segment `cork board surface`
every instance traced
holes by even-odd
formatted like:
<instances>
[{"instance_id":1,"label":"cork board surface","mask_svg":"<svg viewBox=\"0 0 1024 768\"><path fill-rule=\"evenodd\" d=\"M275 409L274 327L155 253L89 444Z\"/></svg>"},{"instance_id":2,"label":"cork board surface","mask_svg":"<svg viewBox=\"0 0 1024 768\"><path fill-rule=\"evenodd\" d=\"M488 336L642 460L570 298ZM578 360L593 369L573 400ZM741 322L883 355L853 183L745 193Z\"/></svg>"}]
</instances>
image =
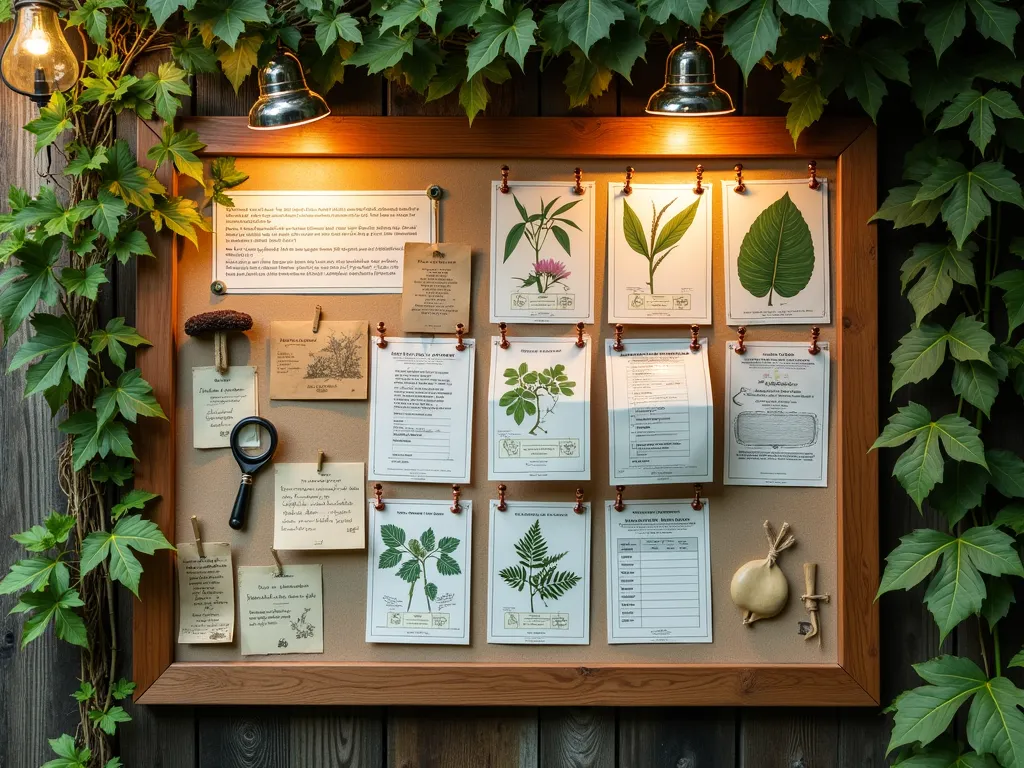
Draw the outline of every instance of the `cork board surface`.
<instances>
[{"instance_id":1,"label":"cork board surface","mask_svg":"<svg viewBox=\"0 0 1024 768\"><path fill-rule=\"evenodd\" d=\"M572 501L578 485L592 505L591 642L589 646L533 646L491 645L486 642L488 506L497 485L487 481L487 408L490 338L498 329L488 322L490 212L488 188L503 161L511 165L511 180L572 180L572 163L547 160L420 160L248 158L236 164L251 177L240 189L324 190L423 189L438 183L446 191L441 207L441 239L473 246L473 296L469 336L476 339L472 484L463 485L463 498L474 502L471 637L469 647L365 643L366 551L280 553L284 563L322 563L325 625L324 654L246 658L278 662L301 661L592 663L837 663L836 604L821 605L822 645L797 635L798 622L808 618L801 601L803 562L818 563L818 593L837 594L837 351L833 325L821 325L821 338L832 347L828 487L823 489L722 486L724 345L736 335L725 323L721 181L734 179L733 162L705 162L704 182L713 198L713 326L700 331L709 337L711 378L715 399L715 483L703 486L710 503L713 643L684 645L607 645L604 501L614 499L614 488L608 485L607 426L603 340L613 334L606 320L606 234L608 181L621 181L627 160L588 161L583 179L596 182L596 324L586 329L596 344L592 375L592 481L507 483L509 500ZM235 566L272 564L274 484L272 470L257 476L246 530L237 533L227 526L240 475L228 449L196 451L192 447L191 368L213 364L212 343L184 336L184 318L210 309L237 309L253 315L254 330L230 337L230 359L233 365L255 365L260 376L260 414L274 422L281 438L275 462L314 462L320 448L329 462L367 461L369 401L269 401L269 331L272 320L311 320L315 304L322 305L324 320L364 320L371 329L383 319L391 336L402 336L400 295L292 296L213 295L210 291L212 238L206 233L196 248L187 242L179 259L175 327L177 354L176 387L177 486L176 541L192 541L190 515L199 516L205 541L231 542ZM729 596L729 582L738 565L767 553L762 521L790 522L798 543L779 558L790 585L790 600L782 615L746 628ZM635 161L635 183L692 183L694 161ZM233 645L176 645L178 661L241 661L238 625ZM744 161L744 179L806 177L806 161L748 161ZM384 497L450 499L450 485L385 483ZM692 498L692 484L627 487L625 499ZM750 326L746 340L809 340L809 326ZM626 326L625 338L689 338L688 326ZM510 324L509 336L572 336L573 326ZM830 202L832 305L835 318L835 192ZM819 162L819 177L835 179L835 162ZM184 179L181 192L197 197L202 193Z\"/></svg>"}]
</instances>

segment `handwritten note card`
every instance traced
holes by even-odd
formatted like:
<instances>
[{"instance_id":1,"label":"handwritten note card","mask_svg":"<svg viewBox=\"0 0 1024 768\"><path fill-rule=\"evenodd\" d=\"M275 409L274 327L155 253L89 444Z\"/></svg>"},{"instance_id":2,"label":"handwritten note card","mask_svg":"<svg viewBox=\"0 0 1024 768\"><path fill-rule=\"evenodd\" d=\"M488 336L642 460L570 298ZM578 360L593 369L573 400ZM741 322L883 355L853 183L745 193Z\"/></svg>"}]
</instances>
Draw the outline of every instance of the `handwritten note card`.
<instances>
[{"instance_id":1,"label":"handwritten note card","mask_svg":"<svg viewBox=\"0 0 1024 768\"><path fill-rule=\"evenodd\" d=\"M404 331L453 333L458 323L463 323L468 332L469 318L471 267L471 250L470 245L414 243L405 244L402 303Z\"/></svg>"},{"instance_id":2,"label":"handwritten note card","mask_svg":"<svg viewBox=\"0 0 1024 768\"><path fill-rule=\"evenodd\" d=\"M276 321L271 323L271 366L270 398L302 400L333 399L365 399L367 395L367 323L363 321L322 321L314 334L310 321Z\"/></svg>"},{"instance_id":3,"label":"handwritten note card","mask_svg":"<svg viewBox=\"0 0 1024 768\"><path fill-rule=\"evenodd\" d=\"M319 474L316 463L284 463L275 465L275 523L274 548L286 550L324 549L329 550L365 548L364 515L364 463L325 463Z\"/></svg>"},{"instance_id":4,"label":"handwritten note card","mask_svg":"<svg viewBox=\"0 0 1024 768\"><path fill-rule=\"evenodd\" d=\"M204 557L199 556L196 545L192 543L177 543L179 594L179 643L229 643L233 641L234 625L234 591L230 543L204 542Z\"/></svg>"},{"instance_id":5,"label":"handwritten note card","mask_svg":"<svg viewBox=\"0 0 1024 768\"><path fill-rule=\"evenodd\" d=\"M214 366L193 368L193 447L198 449L219 448L229 447L230 432L234 425L243 418L257 414L257 387L256 368L252 366L231 366L225 374L220 374ZM241 447L258 448L260 444L259 429L254 426L242 435Z\"/></svg>"},{"instance_id":6,"label":"handwritten note card","mask_svg":"<svg viewBox=\"0 0 1024 768\"><path fill-rule=\"evenodd\" d=\"M242 655L323 653L323 626L322 565L286 565L282 575L278 576L276 566L239 567L238 582Z\"/></svg>"}]
</instances>

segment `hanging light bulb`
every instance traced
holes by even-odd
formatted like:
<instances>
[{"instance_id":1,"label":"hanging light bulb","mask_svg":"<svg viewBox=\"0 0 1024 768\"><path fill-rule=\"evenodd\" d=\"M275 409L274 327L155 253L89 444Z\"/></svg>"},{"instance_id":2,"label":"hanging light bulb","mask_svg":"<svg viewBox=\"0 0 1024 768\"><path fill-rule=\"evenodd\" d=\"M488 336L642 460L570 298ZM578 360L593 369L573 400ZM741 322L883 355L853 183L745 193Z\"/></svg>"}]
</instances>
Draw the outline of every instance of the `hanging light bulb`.
<instances>
[{"instance_id":1,"label":"hanging light bulb","mask_svg":"<svg viewBox=\"0 0 1024 768\"><path fill-rule=\"evenodd\" d=\"M731 95L716 84L714 58L709 48L688 36L682 43L671 51L667 59L665 85L651 96L646 109L648 114L680 116L704 116L729 114L735 111Z\"/></svg>"},{"instance_id":2,"label":"hanging light bulb","mask_svg":"<svg viewBox=\"0 0 1024 768\"><path fill-rule=\"evenodd\" d=\"M313 122L330 115L330 109L323 97L308 88L300 62L294 54L280 48L258 72L260 95L248 114L248 127L258 130L274 130Z\"/></svg>"},{"instance_id":3,"label":"hanging light bulb","mask_svg":"<svg viewBox=\"0 0 1024 768\"><path fill-rule=\"evenodd\" d=\"M78 61L63 33L58 16L59 5L49 0L16 0L14 4L15 18L12 32L0 60L0 76L9 88L28 97L39 105L45 105L54 91L67 91L77 82L79 75Z\"/></svg>"}]
</instances>

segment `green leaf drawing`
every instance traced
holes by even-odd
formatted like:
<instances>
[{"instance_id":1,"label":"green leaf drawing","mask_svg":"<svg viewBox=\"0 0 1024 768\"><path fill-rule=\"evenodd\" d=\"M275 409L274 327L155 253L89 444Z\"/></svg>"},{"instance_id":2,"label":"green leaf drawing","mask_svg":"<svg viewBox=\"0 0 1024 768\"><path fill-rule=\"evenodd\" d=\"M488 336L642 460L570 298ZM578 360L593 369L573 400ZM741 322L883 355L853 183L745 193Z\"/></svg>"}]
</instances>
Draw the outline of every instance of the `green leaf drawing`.
<instances>
[{"instance_id":1,"label":"green leaf drawing","mask_svg":"<svg viewBox=\"0 0 1024 768\"><path fill-rule=\"evenodd\" d=\"M539 597L546 608L548 601L557 600L581 581L581 577L568 570L558 571L556 567L558 562L569 553L565 552L554 555L548 555L548 545L542 534L539 519L533 522L525 534L513 545L519 560L518 564L504 568L499 571L499 576L512 588L522 592L528 587L530 599L530 613L535 612L535 597Z\"/></svg>"},{"instance_id":2,"label":"green leaf drawing","mask_svg":"<svg viewBox=\"0 0 1024 768\"><path fill-rule=\"evenodd\" d=\"M772 306L775 293L784 298L793 298L808 285L814 269L815 256L809 228L801 213L787 193L758 215L743 240L739 252L737 268L741 286L755 297L768 297L768 306Z\"/></svg>"},{"instance_id":3,"label":"green leaf drawing","mask_svg":"<svg viewBox=\"0 0 1024 768\"><path fill-rule=\"evenodd\" d=\"M405 529L393 524L385 524L380 528L381 539L387 548L382 552L378 560L378 569L390 569L400 565L396 575L409 584L407 611L411 610L417 583L421 582L428 613L432 610L431 601L437 600L438 586L428 580L428 563L434 559L437 573L442 576L453 576L463 573L458 563L451 555L459 546L460 540L454 537L442 537L438 542L433 528L427 528L418 539L407 539Z\"/></svg>"},{"instance_id":4,"label":"green leaf drawing","mask_svg":"<svg viewBox=\"0 0 1024 768\"><path fill-rule=\"evenodd\" d=\"M654 279L656 271L677 245L694 221L701 198L699 196L694 202L675 215L661 228L661 219L678 198L673 199L659 211L652 200L652 210L649 242L645 240L644 231L641 221L628 202L624 199L623 230L626 241L630 248L644 258L648 263L648 284L651 295L655 293Z\"/></svg>"},{"instance_id":5,"label":"green leaf drawing","mask_svg":"<svg viewBox=\"0 0 1024 768\"><path fill-rule=\"evenodd\" d=\"M506 414L511 416L517 425L522 425L528 415L537 417L528 433L535 436L538 431L546 433L542 423L554 412L561 397L573 397L577 383L570 380L565 372L565 366L560 364L538 371L531 370L525 361L517 368L509 368L504 371L505 383L513 388L504 393L499 400L499 406L506 409ZM542 406L541 396L550 402L547 406Z\"/></svg>"}]
</instances>

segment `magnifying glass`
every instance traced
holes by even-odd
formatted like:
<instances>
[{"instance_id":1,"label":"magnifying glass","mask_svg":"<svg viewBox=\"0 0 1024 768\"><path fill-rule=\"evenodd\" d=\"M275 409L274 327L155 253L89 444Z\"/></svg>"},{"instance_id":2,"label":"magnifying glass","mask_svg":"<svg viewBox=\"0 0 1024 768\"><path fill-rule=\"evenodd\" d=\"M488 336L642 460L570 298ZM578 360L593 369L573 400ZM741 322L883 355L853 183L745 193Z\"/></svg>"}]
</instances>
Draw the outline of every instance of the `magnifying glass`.
<instances>
[{"instance_id":1,"label":"magnifying glass","mask_svg":"<svg viewBox=\"0 0 1024 768\"><path fill-rule=\"evenodd\" d=\"M253 476L271 461L278 444L278 436L275 426L268 420L258 416L250 416L242 419L233 426L229 440L231 451L242 473L240 485L234 504L229 522L231 529L239 530L243 528L250 501ZM250 424L267 431L269 438L269 447L262 453L254 455L245 452L241 447L242 433Z\"/></svg>"}]
</instances>

